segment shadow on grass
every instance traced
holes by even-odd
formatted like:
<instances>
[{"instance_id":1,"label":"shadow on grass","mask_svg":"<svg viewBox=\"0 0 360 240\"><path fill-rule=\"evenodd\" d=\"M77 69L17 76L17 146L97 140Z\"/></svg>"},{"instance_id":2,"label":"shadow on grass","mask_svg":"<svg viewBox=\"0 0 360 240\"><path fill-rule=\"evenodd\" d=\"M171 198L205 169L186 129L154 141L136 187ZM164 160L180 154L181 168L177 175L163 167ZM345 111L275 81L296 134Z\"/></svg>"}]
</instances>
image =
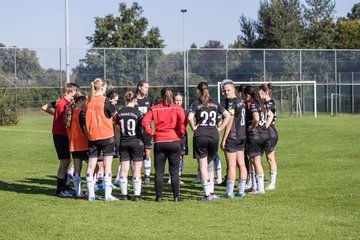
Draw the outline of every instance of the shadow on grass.
<instances>
[{"instance_id":1,"label":"shadow on grass","mask_svg":"<svg viewBox=\"0 0 360 240\"><path fill-rule=\"evenodd\" d=\"M55 196L56 182L56 176L48 175L47 174L46 178L25 178L18 181L14 183L9 183L4 181L0 181L0 191L4 191L20 193L25 194L39 194L51 196ZM184 200L196 200L202 196L202 187L200 183L195 184L191 181L197 176L193 174L183 174L181 178L184 184L180 185L180 191L181 195ZM142 198L147 201L153 201L156 195L155 193L154 178L151 179L151 184L148 185L142 184ZM163 194L163 198L169 200L173 199L171 184L167 184L168 176L164 176ZM117 188L113 190L113 195L119 197L121 194L121 190ZM133 194L131 181L130 179L128 190L130 195ZM82 186L85 191L86 184L84 180ZM102 192L98 192L96 193L102 196L104 193Z\"/></svg>"},{"instance_id":2,"label":"shadow on grass","mask_svg":"<svg viewBox=\"0 0 360 240\"><path fill-rule=\"evenodd\" d=\"M19 183L10 183L2 181L0 181L0 190L25 194L39 194L53 196L55 195L55 189L56 183L54 180L50 179L43 179L25 178L27 179L20 180ZM50 188L49 185L53 185Z\"/></svg>"}]
</instances>

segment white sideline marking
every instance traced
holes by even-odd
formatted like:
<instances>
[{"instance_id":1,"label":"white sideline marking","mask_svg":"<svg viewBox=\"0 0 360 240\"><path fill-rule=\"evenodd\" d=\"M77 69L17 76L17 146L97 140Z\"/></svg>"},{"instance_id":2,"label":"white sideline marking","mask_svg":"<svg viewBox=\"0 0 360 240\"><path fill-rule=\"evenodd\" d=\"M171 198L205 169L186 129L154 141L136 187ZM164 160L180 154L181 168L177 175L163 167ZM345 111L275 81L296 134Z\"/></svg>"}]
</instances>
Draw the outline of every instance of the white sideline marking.
<instances>
[{"instance_id":1,"label":"white sideline marking","mask_svg":"<svg viewBox=\"0 0 360 240\"><path fill-rule=\"evenodd\" d=\"M7 131L22 132L27 132L42 133L51 133L51 131L39 130L26 130L10 129L4 129L0 128L0 131Z\"/></svg>"}]
</instances>

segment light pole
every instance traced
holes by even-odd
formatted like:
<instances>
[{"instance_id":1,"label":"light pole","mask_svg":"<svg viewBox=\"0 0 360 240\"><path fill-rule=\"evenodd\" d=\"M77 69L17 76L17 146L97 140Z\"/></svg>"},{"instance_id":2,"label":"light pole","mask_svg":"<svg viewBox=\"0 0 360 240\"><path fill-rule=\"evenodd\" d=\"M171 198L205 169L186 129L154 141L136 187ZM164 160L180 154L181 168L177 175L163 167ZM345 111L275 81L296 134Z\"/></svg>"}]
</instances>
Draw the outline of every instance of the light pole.
<instances>
[{"instance_id":1,"label":"light pole","mask_svg":"<svg viewBox=\"0 0 360 240\"><path fill-rule=\"evenodd\" d=\"M69 55L69 23L68 18L69 20L68 13L68 0L65 0L65 52L66 70L66 82L69 83L70 81L70 72Z\"/></svg>"},{"instance_id":2,"label":"light pole","mask_svg":"<svg viewBox=\"0 0 360 240\"><path fill-rule=\"evenodd\" d=\"M185 27L184 20L185 14L187 11L187 9L181 9L182 17L183 36L183 56L184 74L184 102L185 110L187 110L187 98L188 100L187 93L187 82L186 65L186 60L185 43Z\"/></svg>"},{"instance_id":3,"label":"light pole","mask_svg":"<svg viewBox=\"0 0 360 240\"><path fill-rule=\"evenodd\" d=\"M185 14L187 11L187 9L181 9L182 15L183 16L182 19L183 35L183 51L185 51L185 26L184 22Z\"/></svg>"}]
</instances>

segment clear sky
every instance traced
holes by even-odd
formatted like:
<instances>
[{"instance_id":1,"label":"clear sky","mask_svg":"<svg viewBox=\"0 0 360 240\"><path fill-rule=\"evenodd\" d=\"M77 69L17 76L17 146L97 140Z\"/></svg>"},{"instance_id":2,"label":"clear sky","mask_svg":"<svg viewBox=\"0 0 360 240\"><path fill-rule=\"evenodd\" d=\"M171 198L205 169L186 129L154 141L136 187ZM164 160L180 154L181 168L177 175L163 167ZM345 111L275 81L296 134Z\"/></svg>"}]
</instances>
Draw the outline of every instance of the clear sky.
<instances>
[{"instance_id":1,"label":"clear sky","mask_svg":"<svg viewBox=\"0 0 360 240\"><path fill-rule=\"evenodd\" d=\"M138 3L144 8L143 16L147 18L150 26L159 26L161 37L165 40L166 48L175 50L183 48L183 13L179 10L188 9L184 16L185 42L185 48L189 48L193 42L199 47L204 46L208 40L219 40L226 47L235 41L240 32L238 19L242 14L255 20L257 16L260 0L139 0ZM0 42L8 46L16 46L22 48L65 48L65 0L2 0L0 6ZM118 17L118 7L121 0L69 0L70 48L90 48L85 37L93 34L95 29L94 18L112 14ZM354 4L360 1L350 0L337 0L335 17L346 16ZM131 7L132 1L126 0L127 5Z\"/></svg>"}]
</instances>

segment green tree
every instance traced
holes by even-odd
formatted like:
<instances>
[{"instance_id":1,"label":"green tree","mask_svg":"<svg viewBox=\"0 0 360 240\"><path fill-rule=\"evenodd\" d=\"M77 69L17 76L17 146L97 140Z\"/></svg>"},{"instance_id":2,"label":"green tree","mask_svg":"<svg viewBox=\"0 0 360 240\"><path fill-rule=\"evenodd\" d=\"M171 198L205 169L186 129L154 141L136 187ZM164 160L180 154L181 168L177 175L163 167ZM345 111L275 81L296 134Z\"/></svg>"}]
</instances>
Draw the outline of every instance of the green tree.
<instances>
[{"instance_id":1,"label":"green tree","mask_svg":"<svg viewBox=\"0 0 360 240\"><path fill-rule=\"evenodd\" d=\"M302 16L301 8L299 0L265 0L260 3L260 7L258 13L258 20L256 24L256 29L258 36L257 43L254 45L261 48L298 48L301 46L303 33ZM247 23L243 26L246 27Z\"/></svg>"},{"instance_id":2,"label":"green tree","mask_svg":"<svg viewBox=\"0 0 360 240\"><path fill-rule=\"evenodd\" d=\"M351 12L347 14L347 18L351 20L360 20L360 3L357 3L356 5L355 3L351 10Z\"/></svg>"},{"instance_id":3,"label":"green tree","mask_svg":"<svg viewBox=\"0 0 360 240\"><path fill-rule=\"evenodd\" d=\"M334 42L333 47L339 49L359 49L360 47L360 24L359 20L353 19L349 19L339 18L336 24L335 31Z\"/></svg>"},{"instance_id":4,"label":"green tree","mask_svg":"<svg viewBox=\"0 0 360 240\"><path fill-rule=\"evenodd\" d=\"M335 3L331 0L306 0L306 6L304 6L305 37L304 35L306 49L307 48L333 48L332 44L334 39L335 33L334 15Z\"/></svg>"},{"instance_id":5,"label":"green tree","mask_svg":"<svg viewBox=\"0 0 360 240\"><path fill-rule=\"evenodd\" d=\"M95 33L91 36L86 37L92 47L107 48L113 47L122 48L164 48L164 40L161 39L160 32L157 27L153 27L146 33L148 26L148 20L144 17L142 17L143 9L137 2L133 3L131 7L127 8L126 2L122 2L119 6L119 10L120 16L115 17L111 14L104 17L95 17Z\"/></svg>"},{"instance_id":6,"label":"green tree","mask_svg":"<svg viewBox=\"0 0 360 240\"><path fill-rule=\"evenodd\" d=\"M92 36L88 36L87 39L92 46L98 48L164 48L164 40L161 39L160 30L156 27L152 27L148 32L148 20L144 17L142 17L143 9L138 3L134 3L128 9L126 3L120 3L119 8L119 16L108 15L104 17L99 17L95 18L95 32ZM147 60L159 57L162 53L158 51L154 51L146 52L145 50L133 49L92 49L87 52L85 57L73 71L77 75L76 82L82 85L88 85L95 77L106 77L107 81L114 85L131 85L140 80L145 78L145 63L147 58Z\"/></svg>"},{"instance_id":7,"label":"green tree","mask_svg":"<svg viewBox=\"0 0 360 240\"><path fill-rule=\"evenodd\" d=\"M241 34L237 37L237 39L234 43L229 45L229 48L251 48L256 47L257 36L255 31L256 31L255 27L256 22L250 19L251 18L247 18L243 15L239 17L240 29Z\"/></svg>"}]
</instances>

